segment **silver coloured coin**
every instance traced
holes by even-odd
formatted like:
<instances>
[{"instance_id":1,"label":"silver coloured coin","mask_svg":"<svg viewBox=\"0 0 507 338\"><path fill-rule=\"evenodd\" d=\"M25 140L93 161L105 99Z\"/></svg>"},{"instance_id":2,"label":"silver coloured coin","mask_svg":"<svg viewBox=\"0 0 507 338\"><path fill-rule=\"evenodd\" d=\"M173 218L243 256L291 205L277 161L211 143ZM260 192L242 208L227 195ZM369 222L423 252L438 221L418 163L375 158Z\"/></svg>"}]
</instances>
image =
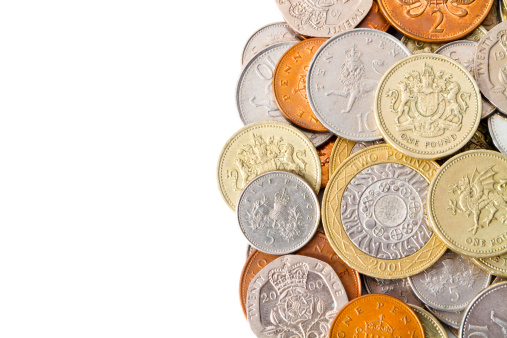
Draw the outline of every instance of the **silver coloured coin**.
<instances>
[{"instance_id":1,"label":"silver coloured coin","mask_svg":"<svg viewBox=\"0 0 507 338\"><path fill-rule=\"evenodd\" d=\"M507 337L507 282L497 284L493 285L480 293L471 303L465 313L460 330L460 337L487 337L496 338Z\"/></svg>"},{"instance_id":2,"label":"silver coloured coin","mask_svg":"<svg viewBox=\"0 0 507 338\"><path fill-rule=\"evenodd\" d=\"M493 5L488 15L481 24L488 31L492 29L498 24L502 21L500 15L499 8L500 10L499 3L500 2L504 0L495 0Z\"/></svg>"},{"instance_id":3,"label":"silver coloured coin","mask_svg":"<svg viewBox=\"0 0 507 338\"><path fill-rule=\"evenodd\" d=\"M383 144L386 142L383 140L379 140L375 141L370 141L356 142L354 146L353 146L349 155L349 156L356 153L357 152L370 146L381 144Z\"/></svg>"},{"instance_id":4,"label":"silver coloured coin","mask_svg":"<svg viewBox=\"0 0 507 338\"><path fill-rule=\"evenodd\" d=\"M244 189L237 204L237 217L241 230L251 245L263 252L275 255L281 255L291 253L301 248L315 235L320 219L320 211L318 199L312 188L299 176L291 173L279 171L272 171L254 178Z\"/></svg>"},{"instance_id":5,"label":"silver coloured coin","mask_svg":"<svg viewBox=\"0 0 507 338\"><path fill-rule=\"evenodd\" d=\"M489 101L501 111L507 114L507 22L504 21L493 28L481 39L477 48L474 67L475 78L481 91Z\"/></svg>"},{"instance_id":6,"label":"silver coloured coin","mask_svg":"<svg viewBox=\"0 0 507 338\"><path fill-rule=\"evenodd\" d=\"M264 48L273 44L286 41L300 41L300 39L294 31L289 26L286 22L277 22L265 26L256 31L248 40L243 50L242 57L242 65L244 65L251 57Z\"/></svg>"},{"instance_id":7,"label":"silver coloured coin","mask_svg":"<svg viewBox=\"0 0 507 338\"><path fill-rule=\"evenodd\" d=\"M261 270L254 278L250 284L247 293L247 318L254 333L259 337L300 337L327 338L330 325L337 313L348 301L347 295L339 278L334 271L328 264L316 259L304 256L294 255L287 255L276 259Z\"/></svg>"},{"instance_id":8,"label":"silver coloured coin","mask_svg":"<svg viewBox=\"0 0 507 338\"><path fill-rule=\"evenodd\" d=\"M363 277L367 291L371 294L385 294L396 298L408 304L412 304L421 307L425 306L415 295L411 289L407 279L384 279L376 278L364 275Z\"/></svg>"},{"instance_id":9,"label":"silver coloured coin","mask_svg":"<svg viewBox=\"0 0 507 338\"><path fill-rule=\"evenodd\" d=\"M492 139L494 143L498 150L504 154L507 154L507 116L498 113L491 116L488 121L488 128Z\"/></svg>"},{"instance_id":10,"label":"silver coloured coin","mask_svg":"<svg viewBox=\"0 0 507 338\"><path fill-rule=\"evenodd\" d=\"M277 4L285 20L295 31L304 36L315 37L330 37L344 31L349 30L355 27L366 17L372 6L372 0L362 0L346 1L336 0L276 0Z\"/></svg>"},{"instance_id":11,"label":"silver coloured coin","mask_svg":"<svg viewBox=\"0 0 507 338\"><path fill-rule=\"evenodd\" d=\"M381 77L394 63L411 54L409 50L398 40L389 34L376 30L361 28L341 33L333 37L324 43L315 54L310 64L307 79L307 94L310 105L318 120L330 131L341 137L356 141L374 141L382 138L376 124L373 112L373 101L376 87Z\"/></svg>"},{"instance_id":12,"label":"silver coloured coin","mask_svg":"<svg viewBox=\"0 0 507 338\"><path fill-rule=\"evenodd\" d=\"M255 248L254 249L251 245L247 245L247 253L246 257L248 260L248 258L251 254Z\"/></svg>"},{"instance_id":13,"label":"silver coloured coin","mask_svg":"<svg viewBox=\"0 0 507 338\"><path fill-rule=\"evenodd\" d=\"M430 238L432 233L428 225L424 210L425 210L426 197L429 183L423 176L414 170L404 165L389 163L384 163L369 167L358 173L346 187L341 202L341 219L346 233L353 243L362 251L373 257L385 259L397 259L409 256L422 248Z\"/></svg>"},{"instance_id":14,"label":"silver coloured coin","mask_svg":"<svg viewBox=\"0 0 507 338\"><path fill-rule=\"evenodd\" d=\"M443 311L437 310L427 306L426 308L430 312L442 322L451 327L455 329L459 329L465 312L465 310L459 311Z\"/></svg>"},{"instance_id":15,"label":"silver coloured coin","mask_svg":"<svg viewBox=\"0 0 507 338\"><path fill-rule=\"evenodd\" d=\"M455 41L447 44L439 48L435 53L449 57L465 67L474 77L474 61L476 48L478 43L474 41L463 40L461 41ZM482 119L486 118L492 114L496 111L496 107L491 104L483 95L482 97Z\"/></svg>"},{"instance_id":16,"label":"silver coloured coin","mask_svg":"<svg viewBox=\"0 0 507 338\"><path fill-rule=\"evenodd\" d=\"M490 284L492 276L479 268L472 262L468 259L450 250L448 250L434 265L422 272L416 275L407 278L413 291L419 299L429 306L435 309L445 311L460 311L465 309L474 297Z\"/></svg>"},{"instance_id":17,"label":"silver coloured coin","mask_svg":"<svg viewBox=\"0 0 507 338\"><path fill-rule=\"evenodd\" d=\"M245 125L256 122L272 120L288 123L292 125L283 115L279 110L274 97L272 86L273 75L276 65L283 54L292 46L297 42L289 41L275 44L267 47L253 56L243 69L237 87L236 96L237 106L241 119ZM329 132L314 132L302 129L295 126L305 134L312 142L317 147L331 138L333 134Z\"/></svg>"}]
</instances>

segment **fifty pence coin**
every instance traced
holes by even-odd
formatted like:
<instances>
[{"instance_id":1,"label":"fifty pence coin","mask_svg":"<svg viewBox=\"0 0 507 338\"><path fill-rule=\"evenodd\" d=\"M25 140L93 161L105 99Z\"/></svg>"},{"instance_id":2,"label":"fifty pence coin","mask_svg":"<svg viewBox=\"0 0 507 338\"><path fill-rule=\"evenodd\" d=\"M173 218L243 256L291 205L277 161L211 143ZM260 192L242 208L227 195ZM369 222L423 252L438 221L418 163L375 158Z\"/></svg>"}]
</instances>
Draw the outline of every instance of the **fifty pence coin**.
<instances>
[{"instance_id":1,"label":"fifty pence coin","mask_svg":"<svg viewBox=\"0 0 507 338\"><path fill-rule=\"evenodd\" d=\"M279 60L286 51L296 43L295 41L288 41L275 44L267 47L256 54L250 60L244 67L237 85L236 100L239 114L241 119L245 125L261 121L271 120L290 123L283 115L277 106L273 92L273 78L275 69ZM312 142L316 146L323 144L332 137L332 133L326 132L315 132L307 130L301 130Z\"/></svg>"},{"instance_id":2,"label":"fifty pence coin","mask_svg":"<svg viewBox=\"0 0 507 338\"><path fill-rule=\"evenodd\" d=\"M332 321L338 311L349 301L339 278L329 265L320 260L308 257L296 255L287 255L276 259L263 268L254 278L250 284L247 294L247 318L251 328L257 336L263 338L284 335L288 337L312 337L326 338Z\"/></svg>"},{"instance_id":3,"label":"fifty pence coin","mask_svg":"<svg viewBox=\"0 0 507 338\"><path fill-rule=\"evenodd\" d=\"M430 312L442 322L447 325L455 329L459 329L465 312L465 310L459 311L443 311L437 310L427 306L426 308Z\"/></svg>"},{"instance_id":4,"label":"fifty pence coin","mask_svg":"<svg viewBox=\"0 0 507 338\"><path fill-rule=\"evenodd\" d=\"M504 154L507 154L507 117L502 114L494 114L489 118L488 123L488 128L492 139L494 143L498 150Z\"/></svg>"},{"instance_id":5,"label":"fifty pence coin","mask_svg":"<svg viewBox=\"0 0 507 338\"><path fill-rule=\"evenodd\" d=\"M480 292L490 284L492 275L480 269L468 259L458 254L448 250L435 264L421 273L408 277L411 288L418 298L422 300L425 304L435 309L445 311L458 311L466 309L472 299Z\"/></svg>"},{"instance_id":6,"label":"fifty pence coin","mask_svg":"<svg viewBox=\"0 0 507 338\"><path fill-rule=\"evenodd\" d=\"M430 313L421 307L417 306L413 304L409 304L410 308L414 311L420 320L423 326L425 335L426 338L448 338L446 331L442 324Z\"/></svg>"},{"instance_id":7,"label":"fifty pence coin","mask_svg":"<svg viewBox=\"0 0 507 338\"><path fill-rule=\"evenodd\" d=\"M383 138L378 130L373 117L372 104L375 91L379 80L391 65L409 55L409 51L400 41L389 34L375 30L367 29L356 29L341 33L328 40L315 54L308 71L307 84L307 92L310 105L317 118L328 130L341 137L356 141L371 141Z\"/></svg>"},{"instance_id":8,"label":"fifty pence coin","mask_svg":"<svg viewBox=\"0 0 507 338\"><path fill-rule=\"evenodd\" d=\"M236 211L239 225L244 235L251 245L263 252L275 255L281 255L291 253L301 248L312 238L316 231L320 220L320 213L319 202L315 193L310 186L299 176L291 173L276 171L263 174L253 179L243 190L239 198Z\"/></svg>"},{"instance_id":9,"label":"fifty pence coin","mask_svg":"<svg viewBox=\"0 0 507 338\"><path fill-rule=\"evenodd\" d=\"M310 0L276 0L277 4L286 22L296 31L303 36L314 37L330 37L340 32L352 29L358 25L369 12L372 6L372 0L339 1L335 0L316 1Z\"/></svg>"},{"instance_id":10,"label":"fifty pence coin","mask_svg":"<svg viewBox=\"0 0 507 338\"><path fill-rule=\"evenodd\" d=\"M412 291L407 279L387 279L375 278L364 275L363 278L366 288L370 294L385 294L396 298L402 301L407 304L411 304L419 306L424 306L424 303L421 302Z\"/></svg>"}]
</instances>

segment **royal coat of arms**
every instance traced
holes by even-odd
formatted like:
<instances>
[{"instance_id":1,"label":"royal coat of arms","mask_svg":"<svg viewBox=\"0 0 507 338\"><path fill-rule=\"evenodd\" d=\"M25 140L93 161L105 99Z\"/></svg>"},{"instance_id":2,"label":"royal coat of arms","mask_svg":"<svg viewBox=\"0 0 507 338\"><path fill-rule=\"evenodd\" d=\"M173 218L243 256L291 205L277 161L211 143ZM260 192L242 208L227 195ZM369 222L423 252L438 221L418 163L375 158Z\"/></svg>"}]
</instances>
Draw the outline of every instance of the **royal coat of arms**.
<instances>
[{"instance_id":1,"label":"royal coat of arms","mask_svg":"<svg viewBox=\"0 0 507 338\"><path fill-rule=\"evenodd\" d=\"M425 137L437 137L442 135L448 130L457 132L461 130L463 118L469 107L467 100L470 99L471 94L462 91L459 83L453 80L453 76L442 70L435 73L432 66L425 63L421 72L414 70L404 75L404 80L398 83L398 89L389 89L386 95L391 98L390 111L396 115L395 122L397 131L411 130L417 135Z\"/></svg>"}]
</instances>

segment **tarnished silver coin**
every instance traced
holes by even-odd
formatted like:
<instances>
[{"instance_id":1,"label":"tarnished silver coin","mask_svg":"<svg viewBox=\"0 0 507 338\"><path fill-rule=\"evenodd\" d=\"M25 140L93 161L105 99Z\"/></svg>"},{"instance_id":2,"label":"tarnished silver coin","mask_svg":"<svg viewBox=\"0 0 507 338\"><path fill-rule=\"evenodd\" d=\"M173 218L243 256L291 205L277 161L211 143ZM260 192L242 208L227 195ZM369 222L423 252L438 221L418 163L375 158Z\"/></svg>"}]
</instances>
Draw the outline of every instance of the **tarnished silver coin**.
<instances>
[{"instance_id":1,"label":"tarnished silver coin","mask_svg":"<svg viewBox=\"0 0 507 338\"><path fill-rule=\"evenodd\" d=\"M283 115L279 110L274 97L272 86L273 76L276 65L283 54L292 46L297 42L293 41L288 41L279 43L266 47L250 59L244 67L237 85L236 97L237 105L241 120L245 125L256 122L272 120L288 123L292 125ZM316 147L324 143L333 136L331 132L314 132L302 129L295 126L305 134Z\"/></svg>"},{"instance_id":2,"label":"tarnished silver coin","mask_svg":"<svg viewBox=\"0 0 507 338\"><path fill-rule=\"evenodd\" d=\"M254 333L259 337L298 337L327 338L330 325L337 313L348 301L347 295L339 278L332 268L328 264L316 259L304 256L294 255L286 255L276 259L261 270L254 278L250 284L247 293L247 318Z\"/></svg>"},{"instance_id":3,"label":"tarnished silver coin","mask_svg":"<svg viewBox=\"0 0 507 338\"><path fill-rule=\"evenodd\" d=\"M300 41L300 39L294 31L289 26L286 22L277 22L265 26L256 31L248 40L244 47L242 55L242 63L243 65L254 55L266 47L280 42L289 41Z\"/></svg>"},{"instance_id":4,"label":"tarnished silver coin","mask_svg":"<svg viewBox=\"0 0 507 338\"><path fill-rule=\"evenodd\" d=\"M428 241L432 234L425 215L426 196L429 183L423 176L416 171L406 166L392 163L384 163L368 167L355 176L345 189L341 203L341 218L346 234L360 250L376 258L389 259L398 259L406 257L420 250Z\"/></svg>"},{"instance_id":5,"label":"tarnished silver coin","mask_svg":"<svg viewBox=\"0 0 507 338\"><path fill-rule=\"evenodd\" d=\"M412 291L408 282L407 279L386 279L374 278L369 276L363 275L363 279L367 290L370 294L385 294L396 298L408 304L411 304L423 307L424 305L415 295Z\"/></svg>"},{"instance_id":6,"label":"tarnished silver coin","mask_svg":"<svg viewBox=\"0 0 507 338\"><path fill-rule=\"evenodd\" d=\"M507 154L507 116L498 113L491 116L488 121L488 128L492 139L494 143L498 150L504 154Z\"/></svg>"},{"instance_id":7,"label":"tarnished silver coin","mask_svg":"<svg viewBox=\"0 0 507 338\"><path fill-rule=\"evenodd\" d=\"M341 137L355 141L372 141L382 139L381 135L377 128L373 112L373 101L376 87L380 79L390 66L411 53L400 41L389 34L376 30L361 28L341 33L333 37L321 46L314 56L310 64L307 79L307 94L310 105L318 120L330 131Z\"/></svg>"},{"instance_id":8,"label":"tarnished silver coin","mask_svg":"<svg viewBox=\"0 0 507 338\"><path fill-rule=\"evenodd\" d=\"M481 91L491 103L497 107L502 112L507 113L507 22L504 21L493 28L480 40L476 53L474 70L475 74L475 78Z\"/></svg>"},{"instance_id":9,"label":"tarnished silver coin","mask_svg":"<svg viewBox=\"0 0 507 338\"><path fill-rule=\"evenodd\" d=\"M408 277L411 288L418 298L422 300L425 304L435 309L445 311L460 311L466 309L472 299L485 288L490 284L492 276L479 268L468 259L450 250L448 250L435 264L421 273Z\"/></svg>"},{"instance_id":10,"label":"tarnished silver coin","mask_svg":"<svg viewBox=\"0 0 507 338\"><path fill-rule=\"evenodd\" d=\"M449 43L439 48L435 53L449 57L462 65L474 76L474 61L476 48L478 43L474 41L463 40ZM491 104L483 95L482 97L482 117L483 119L491 115L496 111L496 107Z\"/></svg>"},{"instance_id":11,"label":"tarnished silver coin","mask_svg":"<svg viewBox=\"0 0 507 338\"><path fill-rule=\"evenodd\" d=\"M507 281L493 285L480 293L471 303L465 313L460 330L460 337L481 337L502 338L507 337Z\"/></svg>"},{"instance_id":12,"label":"tarnished silver coin","mask_svg":"<svg viewBox=\"0 0 507 338\"><path fill-rule=\"evenodd\" d=\"M281 255L293 252L301 248L312 238L316 231L320 220L320 211L318 198L312 188L299 176L291 173L279 171L275 171L266 173L255 178L246 186L240 196L236 209L239 225L243 233L251 245L263 252L275 255Z\"/></svg>"},{"instance_id":13,"label":"tarnished silver coin","mask_svg":"<svg viewBox=\"0 0 507 338\"><path fill-rule=\"evenodd\" d=\"M465 310L459 311L442 311L434 309L428 306L426 308L430 312L442 322L447 325L455 329L459 329L465 312Z\"/></svg>"},{"instance_id":14,"label":"tarnished silver coin","mask_svg":"<svg viewBox=\"0 0 507 338\"><path fill-rule=\"evenodd\" d=\"M341 32L354 28L366 17L372 6L372 0L356 0L352 1L346 0L277 0L276 2L285 20L295 31L302 35L312 37L330 37Z\"/></svg>"}]
</instances>

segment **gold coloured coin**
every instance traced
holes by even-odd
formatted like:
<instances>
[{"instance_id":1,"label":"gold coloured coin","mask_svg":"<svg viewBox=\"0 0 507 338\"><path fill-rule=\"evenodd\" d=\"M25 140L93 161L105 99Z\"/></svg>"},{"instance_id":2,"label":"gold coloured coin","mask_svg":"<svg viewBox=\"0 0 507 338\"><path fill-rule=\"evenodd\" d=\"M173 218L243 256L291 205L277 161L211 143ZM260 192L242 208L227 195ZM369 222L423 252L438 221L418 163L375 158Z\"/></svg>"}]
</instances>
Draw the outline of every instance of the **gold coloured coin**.
<instances>
[{"instance_id":1,"label":"gold coloured coin","mask_svg":"<svg viewBox=\"0 0 507 338\"><path fill-rule=\"evenodd\" d=\"M446 331L442 324L430 313L422 308L412 304L408 304L413 311L414 311L421 322L424 330L425 338L448 338Z\"/></svg>"},{"instance_id":2,"label":"gold coloured coin","mask_svg":"<svg viewBox=\"0 0 507 338\"><path fill-rule=\"evenodd\" d=\"M481 259L472 258L471 260L481 268L491 274L502 277L507 277L507 254L503 254L503 255L486 258L479 258Z\"/></svg>"},{"instance_id":3,"label":"gold coloured coin","mask_svg":"<svg viewBox=\"0 0 507 338\"><path fill-rule=\"evenodd\" d=\"M220 154L217 173L220 192L227 203L234 210L242 190L252 179L266 172L279 170L293 173L301 176L318 194L321 184L321 163L316 149L311 142L302 132L286 123L274 121L262 121L245 126L232 136L225 145Z\"/></svg>"},{"instance_id":4,"label":"gold coloured coin","mask_svg":"<svg viewBox=\"0 0 507 338\"><path fill-rule=\"evenodd\" d=\"M428 196L428 215L434 230L450 249L460 254L477 258L483 258L501 255L507 252L507 156L495 151L485 150L473 150L456 155L449 160L440 168L430 186Z\"/></svg>"},{"instance_id":5,"label":"gold coloured coin","mask_svg":"<svg viewBox=\"0 0 507 338\"><path fill-rule=\"evenodd\" d=\"M341 163L347 159L350 156L352 149L356 143L356 142L349 140L344 138L338 137L334 145L330 156L329 163L329 177L331 177Z\"/></svg>"},{"instance_id":6,"label":"gold coloured coin","mask_svg":"<svg viewBox=\"0 0 507 338\"><path fill-rule=\"evenodd\" d=\"M462 66L455 61L445 56L434 54L418 54L403 59L395 64L388 70L380 81L376 91L374 106L375 117L380 131L386 141L400 151L410 156L426 159L436 159L451 155L463 147L472 137L477 129L480 122L482 110L482 101L478 86L470 73Z\"/></svg>"},{"instance_id":7,"label":"gold coloured coin","mask_svg":"<svg viewBox=\"0 0 507 338\"><path fill-rule=\"evenodd\" d=\"M413 185L420 191L426 189L439 167L435 162L418 159L405 155L387 145L375 145L362 150L346 159L333 175L325 190L322 205L322 219L325 232L332 246L342 260L359 272L369 276L387 279L400 279L419 273L432 265L444 254L446 247L427 225L427 221L424 212L424 197L414 192ZM361 216L355 206L349 207L354 196L343 198L349 187L361 192L364 199L353 203L364 205L368 210L361 209ZM371 217L360 224L355 221L363 216ZM383 166L387 167L381 173L377 170ZM364 174L369 177L358 177ZM346 212L346 218L341 217Z\"/></svg>"}]
</instances>

